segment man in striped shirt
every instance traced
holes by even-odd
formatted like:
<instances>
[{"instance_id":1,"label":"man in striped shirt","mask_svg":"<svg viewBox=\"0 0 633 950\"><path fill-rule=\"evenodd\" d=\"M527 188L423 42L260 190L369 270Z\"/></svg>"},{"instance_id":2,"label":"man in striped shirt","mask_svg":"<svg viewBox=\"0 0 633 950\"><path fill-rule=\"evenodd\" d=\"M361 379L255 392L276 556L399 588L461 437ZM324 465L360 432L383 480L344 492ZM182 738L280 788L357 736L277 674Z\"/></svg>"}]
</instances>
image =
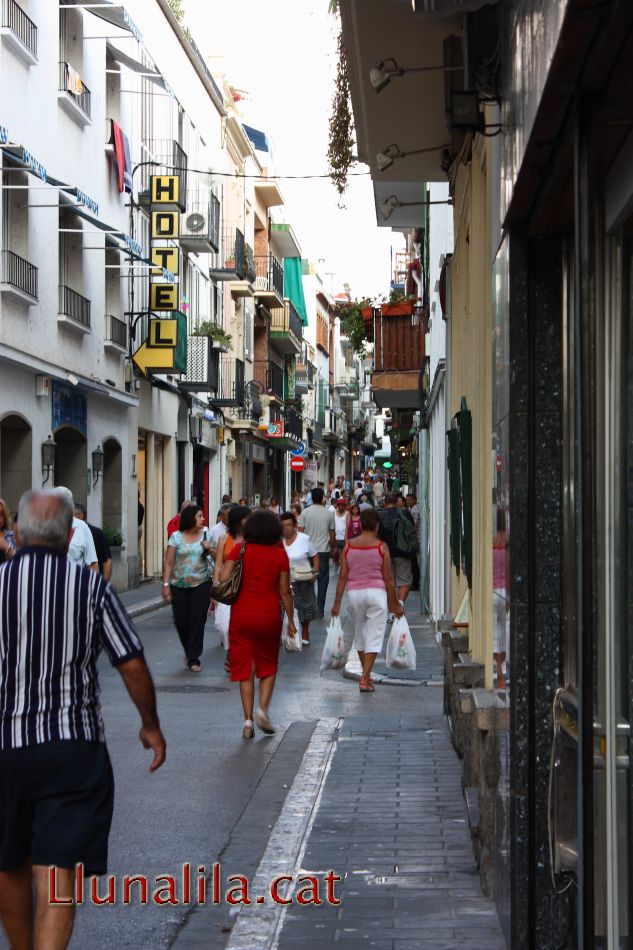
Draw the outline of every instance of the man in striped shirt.
<instances>
[{"instance_id":1,"label":"man in striped shirt","mask_svg":"<svg viewBox=\"0 0 633 950\"><path fill-rule=\"evenodd\" d=\"M165 761L165 743L158 721L153 684L136 631L111 587L97 573L70 561L65 555L72 532L73 510L69 499L57 491L28 492L20 500L17 533L18 550L13 560L0 566L0 917L12 948L44 947L62 950L70 940L74 918L74 903L50 903L49 866L56 866L56 899L72 898L76 864L82 864L86 874L105 874L107 867L107 848L113 805L113 781L100 710L97 659L102 647L122 677L141 718L140 740L155 753L149 771L155 771ZM31 912L32 883L35 887L35 913Z\"/></svg>"}]
</instances>

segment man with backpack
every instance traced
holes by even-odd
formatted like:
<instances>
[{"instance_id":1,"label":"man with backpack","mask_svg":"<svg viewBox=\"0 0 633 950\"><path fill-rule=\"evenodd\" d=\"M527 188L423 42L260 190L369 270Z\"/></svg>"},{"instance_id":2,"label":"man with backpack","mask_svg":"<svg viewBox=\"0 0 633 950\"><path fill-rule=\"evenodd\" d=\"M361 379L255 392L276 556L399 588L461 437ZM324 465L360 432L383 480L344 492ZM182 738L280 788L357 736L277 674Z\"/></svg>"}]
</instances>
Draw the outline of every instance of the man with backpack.
<instances>
[{"instance_id":1,"label":"man with backpack","mask_svg":"<svg viewBox=\"0 0 633 950\"><path fill-rule=\"evenodd\" d=\"M416 553L418 544L414 521L408 510L396 507L396 495L390 491L385 497L385 507L378 510L380 523L379 532L379 538L387 544L391 558L395 584L399 600L404 603L411 588L413 580L412 567L412 557Z\"/></svg>"}]
</instances>

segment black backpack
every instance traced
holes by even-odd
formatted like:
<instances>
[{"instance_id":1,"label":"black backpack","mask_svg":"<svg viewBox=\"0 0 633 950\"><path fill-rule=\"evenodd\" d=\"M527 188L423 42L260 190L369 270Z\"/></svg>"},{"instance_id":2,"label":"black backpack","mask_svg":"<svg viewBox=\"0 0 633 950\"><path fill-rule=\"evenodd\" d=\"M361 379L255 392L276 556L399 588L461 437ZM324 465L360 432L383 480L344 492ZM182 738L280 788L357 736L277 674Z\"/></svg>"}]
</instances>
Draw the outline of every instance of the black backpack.
<instances>
[{"instance_id":1,"label":"black backpack","mask_svg":"<svg viewBox=\"0 0 633 950\"><path fill-rule=\"evenodd\" d=\"M418 541L415 526L411 517L406 514L402 510L398 510L397 518L393 530L393 536L395 555L399 557L409 557L417 552L418 548Z\"/></svg>"}]
</instances>

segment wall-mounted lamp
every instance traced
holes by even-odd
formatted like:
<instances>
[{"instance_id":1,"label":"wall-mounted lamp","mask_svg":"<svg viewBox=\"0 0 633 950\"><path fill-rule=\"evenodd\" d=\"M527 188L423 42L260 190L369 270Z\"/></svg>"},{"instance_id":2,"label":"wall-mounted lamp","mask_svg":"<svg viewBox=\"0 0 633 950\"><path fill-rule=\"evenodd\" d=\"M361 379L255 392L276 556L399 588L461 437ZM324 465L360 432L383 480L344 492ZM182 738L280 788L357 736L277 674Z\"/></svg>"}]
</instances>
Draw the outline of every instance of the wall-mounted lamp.
<instances>
[{"instance_id":1,"label":"wall-mounted lamp","mask_svg":"<svg viewBox=\"0 0 633 950\"><path fill-rule=\"evenodd\" d=\"M46 441L41 444L41 454L42 474L47 476L43 480L42 484L44 485L48 482L51 472L54 468L55 462L56 443L50 434Z\"/></svg>"},{"instance_id":2,"label":"wall-mounted lamp","mask_svg":"<svg viewBox=\"0 0 633 950\"><path fill-rule=\"evenodd\" d=\"M93 486L96 485L103 473L104 463L104 452L99 444L96 449L92 453L92 469L94 478L93 482Z\"/></svg>"},{"instance_id":3,"label":"wall-mounted lamp","mask_svg":"<svg viewBox=\"0 0 633 950\"><path fill-rule=\"evenodd\" d=\"M393 143L381 151L376 154L376 163L379 171L383 171L390 167L393 163L394 159L399 159L414 155L444 150L451 147L450 143L437 146L423 148L414 150L402 151L397 144Z\"/></svg>"},{"instance_id":4,"label":"wall-mounted lamp","mask_svg":"<svg viewBox=\"0 0 633 950\"><path fill-rule=\"evenodd\" d=\"M137 476L137 472L136 468L137 458L136 454L131 454L131 478L136 480Z\"/></svg>"},{"instance_id":5,"label":"wall-mounted lamp","mask_svg":"<svg viewBox=\"0 0 633 950\"><path fill-rule=\"evenodd\" d=\"M398 77L410 72L459 71L463 71L463 66L427 66L403 68L399 66L394 58L388 57L377 62L369 71L369 76L371 85L375 92L378 93L387 86L393 77Z\"/></svg>"},{"instance_id":6,"label":"wall-mounted lamp","mask_svg":"<svg viewBox=\"0 0 633 950\"><path fill-rule=\"evenodd\" d=\"M384 220L388 220L396 209L403 207L414 206L422 206L446 204L453 205L453 199L430 201L424 201L402 202L395 195L391 195L381 201L380 207Z\"/></svg>"}]
</instances>

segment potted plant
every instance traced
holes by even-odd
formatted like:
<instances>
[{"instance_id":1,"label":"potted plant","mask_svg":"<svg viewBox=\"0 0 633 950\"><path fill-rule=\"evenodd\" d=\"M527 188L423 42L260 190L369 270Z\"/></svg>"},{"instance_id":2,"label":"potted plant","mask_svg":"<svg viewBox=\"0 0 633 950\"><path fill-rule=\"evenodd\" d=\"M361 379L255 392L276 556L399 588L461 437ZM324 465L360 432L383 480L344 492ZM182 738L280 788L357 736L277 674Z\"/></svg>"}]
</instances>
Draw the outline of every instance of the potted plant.
<instances>
[{"instance_id":1,"label":"potted plant","mask_svg":"<svg viewBox=\"0 0 633 950\"><path fill-rule=\"evenodd\" d=\"M338 315L341 321L341 329L344 334L349 337L353 351L360 356L364 355L366 342L373 342L373 308L365 297L360 301L351 301L338 305Z\"/></svg>"},{"instance_id":2,"label":"potted plant","mask_svg":"<svg viewBox=\"0 0 633 950\"><path fill-rule=\"evenodd\" d=\"M124 538L122 533L118 530L105 526L103 529L111 549L121 550L123 546Z\"/></svg>"},{"instance_id":3,"label":"potted plant","mask_svg":"<svg viewBox=\"0 0 633 950\"><path fill-rule=\"evenodd\" d=\"M232 336L224 331L223 328L209 320L204 320L189 335L197 337L205 336L211 338L214 344L216 343L223 348L230 349L232 342Z\"/></svg>"},{"instance_id":4,"label":"potted plant","mask_svg":"<svg viewBox=\"0 0 633 950\"><path fill-rule=\"evenodd\" d=\"M413 313L415 301L407 299L403 293L399 291L392 290L388 300L381 305L381 312L383 316L401 316L406 315L411 316Z\"/></svg>"}]
</instances>

